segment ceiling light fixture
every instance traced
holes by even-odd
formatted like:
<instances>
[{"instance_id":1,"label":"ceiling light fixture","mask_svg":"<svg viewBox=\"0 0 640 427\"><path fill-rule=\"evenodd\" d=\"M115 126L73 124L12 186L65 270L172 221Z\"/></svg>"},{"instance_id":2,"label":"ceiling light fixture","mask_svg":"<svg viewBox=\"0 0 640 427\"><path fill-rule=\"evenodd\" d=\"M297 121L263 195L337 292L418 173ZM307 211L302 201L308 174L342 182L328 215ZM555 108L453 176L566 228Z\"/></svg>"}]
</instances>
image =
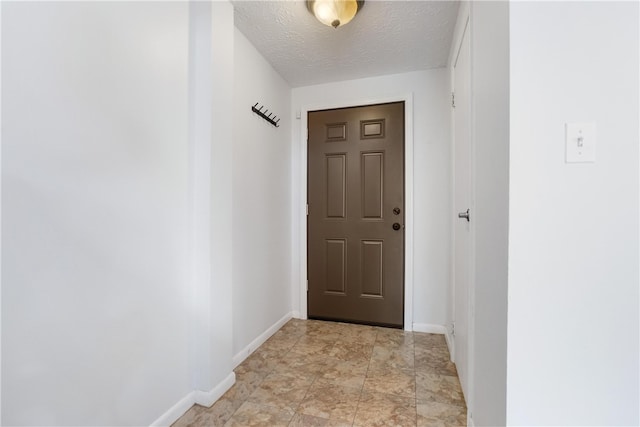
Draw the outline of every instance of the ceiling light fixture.
<instances>
[{"instance_id":1,"label":"ceiling light fixture","mask_svg":"<svg viewBox=\"0 0 640 427\"><path fill-rule=\"evenodd\" d=\"M307 0L306 3L309 10L319 21L325 25L334 27L335 28L346 24L352 20L362 7L364 3L364 0Z\"/></svg>"}]
</instances>

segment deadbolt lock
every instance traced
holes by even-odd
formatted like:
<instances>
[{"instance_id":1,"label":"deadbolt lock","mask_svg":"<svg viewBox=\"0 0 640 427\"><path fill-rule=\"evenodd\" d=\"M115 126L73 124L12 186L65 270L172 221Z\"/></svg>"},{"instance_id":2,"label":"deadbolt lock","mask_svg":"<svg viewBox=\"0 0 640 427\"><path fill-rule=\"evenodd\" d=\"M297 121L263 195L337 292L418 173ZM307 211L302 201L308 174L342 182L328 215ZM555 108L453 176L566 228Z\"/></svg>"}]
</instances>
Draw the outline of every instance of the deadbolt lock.
<instances>
[{"instance_id":1,"label":"deadbolt lock","mask_svg":"<svg viewBox=\"0 0 640 427\"><path fill-rule=\"evenodd\" d=\"M401 209L397 207L395 207L394 209L393 207L393 212L395 215L399 215L401 213Z\"/></svg>"}]
</instances>

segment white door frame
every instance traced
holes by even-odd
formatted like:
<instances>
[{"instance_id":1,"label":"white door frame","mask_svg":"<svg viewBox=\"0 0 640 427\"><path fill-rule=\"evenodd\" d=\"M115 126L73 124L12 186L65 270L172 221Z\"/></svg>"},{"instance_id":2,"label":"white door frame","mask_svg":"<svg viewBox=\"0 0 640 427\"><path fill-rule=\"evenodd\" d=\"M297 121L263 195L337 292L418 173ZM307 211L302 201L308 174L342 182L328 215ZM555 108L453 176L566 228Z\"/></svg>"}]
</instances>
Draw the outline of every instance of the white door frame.
<instances>
[{"instance_id":1,"label":"white door frame","mask_svg":"<svg viewBox=\"0 0 640 427\"><path fill-rule=\"evenodd\" d=\"M405 212L404 267L404 330L413 331L413 264L414 214L413 159L414 142L413 129L413 93L391 97L368 99L358 99L327 104L315 105L305 105L301 107L300 142L300 173L298 177L300 208L296 210L299 214L300 228L299 233L300 239L298 248L300 271L300 297L299 306L301 319L307 319L307 217L306 213L307 193L307 160L307 152L308 112L313 111L380 104L384 103L405 102L405 142L404 146Z\"/></svg>"}]
</instances>

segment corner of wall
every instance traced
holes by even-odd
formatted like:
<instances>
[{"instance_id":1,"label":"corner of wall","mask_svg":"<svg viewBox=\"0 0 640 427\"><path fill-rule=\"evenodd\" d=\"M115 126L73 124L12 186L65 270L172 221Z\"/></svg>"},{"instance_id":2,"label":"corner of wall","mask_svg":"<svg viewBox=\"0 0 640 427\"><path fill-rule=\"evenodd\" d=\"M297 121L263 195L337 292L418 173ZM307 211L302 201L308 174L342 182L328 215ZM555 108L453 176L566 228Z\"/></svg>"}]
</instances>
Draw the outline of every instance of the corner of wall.
<instances>
[{"instance_id":1,"label":"corner of wall","mask_svg":"<svg viewBox=\"0 0 640 427\"><path fill-rule=\"evenodd\" d=\"M202 406L209 407L213 405L220 397L235 384L235 374L236 373L232 372L211 390L206 392L202 391L197 391L193 392L194 396L194 403Z\"/></svg>"},{"instance_id":2,"label":"corner of wall","mask_svg":"<svg viewBox=\"0 0 640 427\"><path fill-rule=\"evenodd\" d=\"M417 323L413 323L413 331L416 332L434 334L446 335L447 331L445 325L433 324Z\"/></svg>"},{"instance_id":3,"label":"corner of wall","mask_svg":"<svg viewBox=\"0 0 640 427\"><path fill-rule=\"evenodd\" d=\"M163 414L150 425L153 427L158 426L170 426L178 420L183 415L195 404L207 407L211 406L227 391L235 384L235 373L231 372L228 376L215 386L214 388L207 392L197 390L191 392L178 402L166 412Z\"/></svg>"},{"instance_id":4,"label":"corner of wall","mask_svg":"<svg viewBox=\"0 0 640 427\"><path fill-rule=\"evenodd\" d=\"M453 363L455 359L455 342L454 337L448 330L445 334L445 338L450 355L450 359Z\"/></svg>"}]
</instances>

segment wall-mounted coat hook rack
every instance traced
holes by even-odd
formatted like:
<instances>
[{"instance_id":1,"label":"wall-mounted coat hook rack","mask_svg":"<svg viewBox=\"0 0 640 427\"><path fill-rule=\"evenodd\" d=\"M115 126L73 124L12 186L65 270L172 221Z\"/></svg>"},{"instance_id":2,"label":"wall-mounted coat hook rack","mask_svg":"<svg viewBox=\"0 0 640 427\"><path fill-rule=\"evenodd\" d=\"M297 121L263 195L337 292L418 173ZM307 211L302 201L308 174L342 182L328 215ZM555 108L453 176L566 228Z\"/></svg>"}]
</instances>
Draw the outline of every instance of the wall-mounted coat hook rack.
<instances>
[{"instance_id":1,"label":"wall-mounted coat hook rack","mask_svg":"<svg viewBox=\"0 0 640 427\"><path fill-rule=\"evenodd\" d=\"M280 121L279 117L276 121L277 116L272 112L270 114L268 109L267 109L263 112L263 108L266 108L262 105L261 104L260 108L255 108L258 106L258 102L251 107L252 111L277 128L279 126L278 122ZM268 112L269 114L267 115Z\"/></svg>"}]
</instances>

